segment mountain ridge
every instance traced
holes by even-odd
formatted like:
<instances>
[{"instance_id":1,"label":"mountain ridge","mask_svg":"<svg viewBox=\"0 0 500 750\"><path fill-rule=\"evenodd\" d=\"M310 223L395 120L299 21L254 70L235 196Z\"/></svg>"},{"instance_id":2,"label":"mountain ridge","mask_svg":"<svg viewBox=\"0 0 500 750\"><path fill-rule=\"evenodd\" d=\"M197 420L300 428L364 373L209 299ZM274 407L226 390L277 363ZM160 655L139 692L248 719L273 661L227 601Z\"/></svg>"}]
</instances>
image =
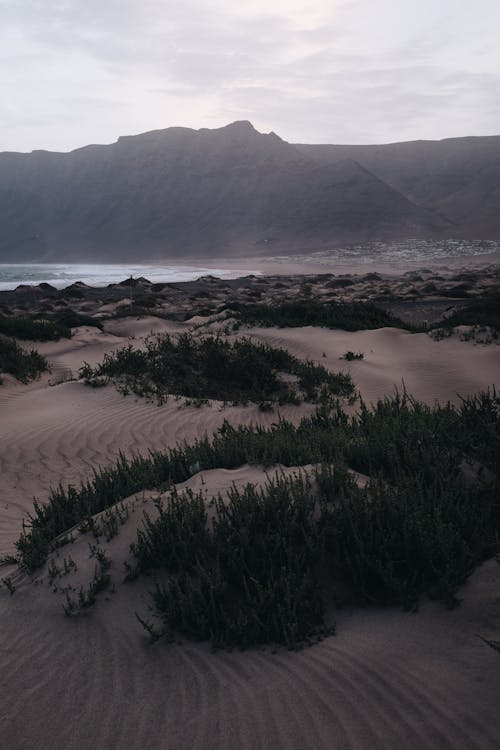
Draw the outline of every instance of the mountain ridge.
<instances>
[{"instance_id":1,"label":"mountain ridge","mask_svg":"<svg viewBox=\"0 0 500 750\"><path fill-rule=\"evenodd\" d=\"M464 158L464 146L441 146L436 156L436 141L378 146L292 145L274 133L262 134L246 119L216 129L172 127L118 138L113 144L92 144L67 152L0 152L0 259L4 261L93 260L113 261L130 260L139 254L145 259L253 255L311 251L353 242L415 238L436 239L473 235L486 240L500 238L500 222L495 213L496 198L500 193L500 171L483 142ZM483 224L496 236L478 236ZM472 209L464 224L465 205Z\"/></svg>"}]
</instances>

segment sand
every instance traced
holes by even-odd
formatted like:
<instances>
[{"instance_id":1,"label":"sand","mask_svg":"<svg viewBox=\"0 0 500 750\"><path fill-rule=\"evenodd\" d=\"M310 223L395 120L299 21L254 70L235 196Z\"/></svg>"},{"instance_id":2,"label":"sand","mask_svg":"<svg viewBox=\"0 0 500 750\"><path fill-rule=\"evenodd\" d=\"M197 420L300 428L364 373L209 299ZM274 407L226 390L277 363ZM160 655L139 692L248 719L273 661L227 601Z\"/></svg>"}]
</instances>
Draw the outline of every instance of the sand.
<instances>
[{"instance_id":1,"label":"sand","mask_svg":"<svg viewBox=\"0 0 500 750\"><path fill-rule=\"evenodd\" d=\"M147 614L149 581L124 584L121 566L143 508L152 505L152 492L128 500L134 513L111 544L116 593L103 596L89 613L70 619L64 616L59 595L52 595L42 572L38 584L21 577L11 565L0 568L1 577L12 575L18 588L12 597L4 587L0 591L1 744L7 749L80 750L86 749L245 750L368 750L405 749L496 750L500 731L499 693L500 657L476 636L498 638L500 618L500 566L491 560L476 571L462 590L463 604L451 613L438 604L424 601L416 614L393 609L332 610L338 634L299 654L273 649L211 653L207 644L149 644L133 613ZM217 403L197 409L172 399L160 407L132 396L123 397L110 386L91 390L79 382L57 382L76 373L83 360L93 364L132 336L138 341L152 329L175 333L189 326L165 320L124 318L107 324L104 333L92 328L80 328L72 340L37 345L53 363L53 372L24 387L7 378L0 391L0 556L12 554L24 514L30 510L33 496L44 500L51 485L76 484L90 476L93 468L113 462L117 455L160 449L217 429L226 419L233 423L274 422L278 412L262 413L255 406L223 408ZM455 338L437 342L425 334L411 334L394 329L349 333L304 327L300 329L254 329L244 332L259 340L288 348L294 354L309 357L331 368L351 372L363 398L371 402L404 383L412 394L429 403L450 400L493 384L500 386L500 346L475 344ZM266 482L266 474L261 468L244 466L232 471L218 469L196 475L182 485L211 492L224 492L233 484ZM68 550L80 562L78 576L91 570L86 538L81 538ZM310 407L282 409L283 416L297 421ZM364 359L350 363L339 359L348 350L364 352Z\"/></svg>"},{"instance_id":2,"label":"sand","mask_svg":"<svg viewBox=\"0 0 500 750\"><path fill-rule=\"evenodd\" d=\"M456 403L463 397L473 394L488 386L500 387L500 345L478 345L471 341L462 341L457 337L435 342L427 333L413 334L398 329L386 328L369 331L349 332L308 327L291 329L250 329L246 332L255 340L288 349L295 356L312 360L333 370L350 373L363 399L370 403L393 393L395 388L407 391L418 399L430 404L436 401L444 403L449 400ZM347 351L364 354L363 359L350 361L341 359Z\"/></svg>"}]
</instances>

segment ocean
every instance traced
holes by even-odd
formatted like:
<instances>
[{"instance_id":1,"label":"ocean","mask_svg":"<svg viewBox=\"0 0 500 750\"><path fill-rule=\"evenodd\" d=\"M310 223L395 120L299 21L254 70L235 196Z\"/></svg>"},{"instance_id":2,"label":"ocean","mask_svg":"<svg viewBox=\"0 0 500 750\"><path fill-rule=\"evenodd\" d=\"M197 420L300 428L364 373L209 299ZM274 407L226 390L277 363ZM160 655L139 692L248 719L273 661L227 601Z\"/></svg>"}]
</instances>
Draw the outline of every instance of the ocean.
<instances>
[{"instance_id":1,"label":"ocean","mask_svg":"<svg viewBox=\"0 0 500 750\"><path fill-rule=\"evenodd\" d=\"M38 263L34 264L0 264L0 291L15 289L19 284L35 285L45 282L57 288L64 288L79 280L90 286L105 286L110 283L119 282L131 277L144 277L153 282L177 282L193 280L201 276L210 274L222 278L234 278L253 272L248 270L242 271L219 268L207 268L200 266L119 264L53 264Z\"/></svg>"},{"instance_id":2,"label":"ocean","mask_svg":"<svg viewBox=\"0 0 500 750\"><path fill-rule=\"evenodd\" d=\"M453 261L474 257L487 256L500 253L500 240L470 240L454 239L432 240L408 239L395 241L376 241L353 244L346 246L318 251L313 251L305 255L298 254L293 256L293 260L298 263L309 262L319 265L331 266L335 264L347 264L352 263L373 264L408 263L431 263ZM267 260L279 261L281 256L275 256Z\"/></svg>"},{"instance_id":3,"label":"ocean","mask_svg":"<svg viewBox=\"0 0 500 750\"><path fill-rule=\"evenodd\" d=\"M122 281L132 276L136 278L142 276L153 282L177 282L193 280L201 276L210 274L222 278L235 278L253 273L259 276L259 272L248 269L207 268L202 266L155 264L72 264L56 263L0 264L0 290L10 290L21 284L34 285L45 282L61 289L79 280L91 286L101 286ZM317 251L312 250L306 254L277 255L260 258L257 267L263 260L277 264L297 263L302 265L325 266L325 272L335 272L335 264L368 264L400 262L425 263L443 262L500 253L500 241L490 240L456 240L448 239L436 241L410 239L390 242L375 241Z\"/></svg>"}]
</instances>

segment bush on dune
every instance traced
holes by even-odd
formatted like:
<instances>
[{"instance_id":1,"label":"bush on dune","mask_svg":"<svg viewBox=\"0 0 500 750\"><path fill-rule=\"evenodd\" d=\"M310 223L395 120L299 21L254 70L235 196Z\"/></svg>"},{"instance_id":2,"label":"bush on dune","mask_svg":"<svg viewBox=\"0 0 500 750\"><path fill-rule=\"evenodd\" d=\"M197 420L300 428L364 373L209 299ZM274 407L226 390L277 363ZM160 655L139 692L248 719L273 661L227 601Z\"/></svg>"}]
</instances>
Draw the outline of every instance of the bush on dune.
<instances>
[{"instance_id":1,"label":"bush on dune","mask_svg":"<svg viewBox=\"0 0 500 750\"><path fill-rule=\"evenodd\" d=\"M94 368L84 365L79 374L90 383L95 379L109 378L123 391L156 398L161 402L172 394L194 399L215 399L240 403L272 401L282 403L295 403L304 398L312 402L331 396L352 396L354 389L350 376L340 373L331 373L321 366L295 358L286 351L243 339L231 341L215 337L196 338L186 333L175 339L166 334L147 337L145 350L134 348L131 344L110 354L106 354L102 363ZM281 377L282 372L295 377L296 383L288 382Z\"/></svg>"},{"instance_id":2,"label":"bush on dune","mask_svg":"<svg viewBox=\"0 0 500 750\"><path fill-rule=\"evenodd\" d=\"M500 477L497 458L500 441L500 399L494 390L464 400L460 406L426 406L403 394L388 398L349 417L338 405L332 413L322 409L296 426L282 420L270 428L224 426L216 435L145 458L121 459L114 468L99 470L83 487L53 490L46 505L37 504L17 544L21 564L29 571L39 567L67 530L143 488L164 488L185 480L197 469L232 468L245 464L321 465L312 483L304 477L280 478L261 489L232 490L227 499L216 498L209 514L203 495L171 493L154 521L147 515L137 535L129 570L136 575L157 570L158 584L152 598L164 632L171 639L178 633L197 639L210 639L215 647L270 642L295 647L328 632L324 614L328 600L348 596L354 601L415 607L423 594L456 605L458 588L480 562L496 553L500 537ZM370 475L365 487L355 481L351 468ZM463 471L467 463L475 467L475 480L466 482ZM151 623L143 623L154 634Z\"/></svg>"},{"instance_id":3,"label":"bush on dune","mask_svg":"<svg viewBox=\"0 0 500 750\"><path fill-rule=\"evenodd\" d=\"M60 320L56 322L51 320L38 320L26 317L5 316L0 314L0 334L23 340L45 341L71 337L71 331L64 321Z\"/></svg>"},{"instance_id":4,"label":"bush on dune","mask_svg":"<svg viewBox=\"0 0 500 750\"><path fill-rule=\"evenodd\" d=\"M22 382L27 383L28 381L37 377L43 372L48 370L48 364L46 358L36 351L32 349L28 351L19 346L14 340L0 335L0 373L7 373L12 375Z\"/></svg>"},{"instance_id":5,"label":"bush on dune","mask_svg":"<svg viewBox=\"0 0 500 750\"><path fill-rule=\"evenodd\" d=\"M286 302L274 305L262 304L235 304L230 307L241 322L249 325L266 326L291 327L315 326L352 331L365 330L386 327L394 327L412 331L420 330L404 322L395 316L371 303L351 302L327 302L310 299L293 302Z\"/></svg>"},{"instance_id":6,"label":"bush on dune","mask_svg":"<svg viewBox=\"0 0 500 750\"><path fill-rule=\"evenodd\" d=\"M310 485L303 477L292 482L282 479L270 482L263 491L249 485L241 491L233 488L227 500L216 499L213 523L208 524L202 495L188 494L180 497L175 491L166 506L161 506L158 520L153 524L148 517L133 549L137 562L136 573L161 567L170 575L157 586L152 598L163 620L164 634L173 639L178 632L199 640L211 640L213 647L234 646L242 647L265 642L282 643L290 648L309 639L319 637L327 632L323 619L324 607L319 584L314 572L319 558L319 539Z\"/></svg>"}]
</instances>

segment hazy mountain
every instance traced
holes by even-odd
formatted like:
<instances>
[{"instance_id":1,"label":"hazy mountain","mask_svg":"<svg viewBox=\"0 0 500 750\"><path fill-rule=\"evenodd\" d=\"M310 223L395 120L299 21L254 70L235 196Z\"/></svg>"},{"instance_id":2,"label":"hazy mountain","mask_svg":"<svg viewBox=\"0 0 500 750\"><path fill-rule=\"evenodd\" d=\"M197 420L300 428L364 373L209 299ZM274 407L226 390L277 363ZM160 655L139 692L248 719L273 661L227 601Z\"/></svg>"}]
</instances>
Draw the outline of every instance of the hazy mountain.
<instances>
[{"instance_id":1,"label":"hazy mountain","mask_svg":"<svg viewBox=\"0 0 500 750\"><path fill-rule=\"evenodd\" d=\"M260 134L247 122L237 122L217 130L174 128L120 138L114 145L88 146L66 154L38 151L28 154L0 153L0 259L4 261L59 260L103 260L150 259L290 252L353 241L415 237L423 238L455 235L453 212L446 210L446 195L439 193L439 201L422 206L391 178L384 177L377 161L372 169L362 153L329 151L332 147L299 147L286 143L274 134ZM465 191L461 200L469 200Z\"/></svg>"},{"instance_id":2,"label":"hazy mountain","mask_svg":"<svg viewBox=\"0 0 500 750\"><path fill-rule=\"evenodd\" d=\"M454 224L453 236L459 237L485 239L500 239L500 136L455 138L438 141L420 141L373 146L325 145L302 145L296 146L303 154L314 158L320 163L333 165L339 161L347 158L356 160L410 200L437 212L446 217Z\"/></svg>"}]
</instances>

